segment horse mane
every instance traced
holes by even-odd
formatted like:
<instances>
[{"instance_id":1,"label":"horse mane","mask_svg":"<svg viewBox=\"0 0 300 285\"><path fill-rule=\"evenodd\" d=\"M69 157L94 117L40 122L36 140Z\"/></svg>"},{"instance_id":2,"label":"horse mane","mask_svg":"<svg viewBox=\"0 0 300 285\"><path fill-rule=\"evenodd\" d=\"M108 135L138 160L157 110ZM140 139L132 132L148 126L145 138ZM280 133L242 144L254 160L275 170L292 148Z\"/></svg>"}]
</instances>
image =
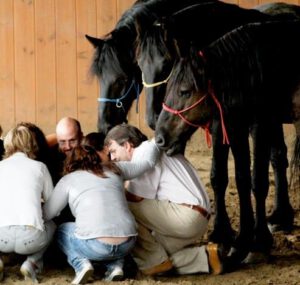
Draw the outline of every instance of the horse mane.
<instances>
[{"instance_id":1,"label":"horse mane","mask_svg":"<svg viewBox=\"0 0 300 285\"><path fill-rule=\"evenodd\" d=\"M243 104L243 101L246 97L249 100L253 90L262 79L262 75L260 63L257 59L256 51L253 47L255 38L248 29L244 27L240 27L226 34L205 48L200 52L196 45L182 45L177 49L181 50L181 56L175 65L172 78L169 81L167 93L174 92L176 95L185 91L181 89L185 86L194 86L195 91L201 90L209 93L209 81L216 95L222 103L228 107L238 103ZM245 96L245 91L249 92L249 96Z\"/></svg>"},{"instance_id":2,"label":"horse mane","mask_svg":"<svg viewBox=\"0 0 300 285\"><path fill-rule=\"evenodd\" d=\"M231 106L237 104L244 104L246 100L255 103L255 101L261 91L259 88L264 79L264 68L263 70L260 54L261 52L259 42L260 30L263 24L261 23L251 23L237 28L218 39L207 47L203 49L204 56L208 66L207 71L211 79L212 85L216 93L222 96L221 100L228 106Z\"/></svg>"},{"instance_id":3,"label":"horse mane","mask_svg":"<svg viewBox=\"0 0 300 285\"><path fill-rule=\"evenodd\" d=\"M159 54L163 54L166 60L171 60L172 57L169 44L168 43L170 40L168 32L169 30L176 21L176 17L189 15L191 11L198 7L206 5L214 5L214 6L218 3L223 3L216 0L209 0L199 3L195 3L176 11L168 17L160 17L145 7L143 11L136 19L136 25L137 35L135 43L136 57L146 56L151 58L154 56L152 47L155 46ZM175 46L173 44L171 48Z\"/></svg>"},{"instance_id":4,"label":"horse mane","mask_svg":"<svg viewBox=\"0 0 300 285\"><path fill-rule=\"evenodd\" d=\"M164 57L168 60L172 58L169 48L168 48L165 36L163 29L158 22L154 22L152 26L147 29L145 29L141 35L141 31L139 31L139 33L135 43L136 57L141 57L143 56L151 58L151 59L156 56L153 53L153 46L157 49L159 53L164 55Z\"/></svg>"},{"instance_id":5,"label":"horse mane","mask_svg":"<svg viewBox=\"0 0 300 285\"><path fill-rule=\"evenodd\" d=\"M154 13L157 8L155 7L160 7L161 3L167 2L168 1L156 0L139 0L141 1L136 1L133 6L132 6L124 12L119 20L116 25L114 30L122 29L122 30L126 29L131 32L134 38L135 38L136 34L136 30L135 23L137 18L143 18L148 19L153 17Z\"/></svg>"},{"instance_id":6,"label":"horse mane","mask_svg":"<svg viewBox=\"0 0 300 285\"><path fill-rule=\"evenodd\" d=\"M161 54L164 54L168 57L175 53L167 49L174 49L174 45L169 43L173 40L180 41L187 41L201 48L213 42L229 30L235 28L237 24L241 25L244 23L262 20L266 20L271 17L255 9L248 9L242 8L235 4L225 3L221 1L211 0L198 2L174 12L174 13L167 17L157 19L154 25L145 25L144 17L138 18L137 29L138 31L136 47L137 51L136 55L141 56L143 51L147 54L152 53L151 45L155 46ZM215 21L221 21L224 25L216 23ZM160 29L154 26L159 25ZM146 46L150 47L148 50Z\"/></svg>"}]
</instances>

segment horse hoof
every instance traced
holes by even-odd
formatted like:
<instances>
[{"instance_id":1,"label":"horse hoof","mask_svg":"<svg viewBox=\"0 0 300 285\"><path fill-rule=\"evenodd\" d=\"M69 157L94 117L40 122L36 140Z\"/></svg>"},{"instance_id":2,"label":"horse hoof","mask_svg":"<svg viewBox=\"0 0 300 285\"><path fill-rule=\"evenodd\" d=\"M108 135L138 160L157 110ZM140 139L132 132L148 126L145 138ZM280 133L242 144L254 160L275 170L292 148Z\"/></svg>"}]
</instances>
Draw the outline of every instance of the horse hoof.
<instances>
[{"instance_id":1,"label":"horse hoof","mask_svg":"<svg viewBox=\"0 0 300 285\"><path fill-rule=\"evenodd\" d=\"M289 225L275 224L268 223L268 227L271 233L273 233L283 231L285 233L291 233L293 229L293 225Z\"/></svg>"},{"instance_id":2,"label":"horse hoof","mask_svg":"<svg viewBox=\"0 0 300 285\"><path fill-rule=\"evenodd\" d=\"M243 249L238 249L234 247L231 247L224 262L224 271L227 272L232 272L237 270L240 266L242 262L245 258L247 255L249 251L241 250Z\"/></svg>"},{"instance_id":3,"label":"horse hoof","mask_svg":"<svg viewBox=\"0 0 300 285\"><path fill-rule=\"evenodd\" d=\"M244 259L242 263L245 264L252 264L265 263L269 261L269 259L270 255L265 253L259 252L250 252L245 259Z\"/></svg>"}]
</instances>

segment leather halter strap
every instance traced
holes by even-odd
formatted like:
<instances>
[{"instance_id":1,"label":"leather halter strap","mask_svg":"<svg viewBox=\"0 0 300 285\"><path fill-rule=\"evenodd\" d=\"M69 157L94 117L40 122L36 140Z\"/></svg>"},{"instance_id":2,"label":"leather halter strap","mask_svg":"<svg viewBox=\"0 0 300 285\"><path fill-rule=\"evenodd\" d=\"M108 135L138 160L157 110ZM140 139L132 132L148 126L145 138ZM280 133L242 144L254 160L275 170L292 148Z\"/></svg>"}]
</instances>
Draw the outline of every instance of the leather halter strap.
<instances>
[{"instance_id":1,"label":"leather halter strap","mask_svg":"<svg viewBox=\"0 0 300 285\"><path fill-rule=\"evenodd\" d=\"M156 87L163 84L166 84L170 78L173 72L173 67L170 73L167 78L161 81L152 83L146 83L144 79L144 73L142 73L142 83L145 88L151 88Z\"/></svg>"}]
</instances>

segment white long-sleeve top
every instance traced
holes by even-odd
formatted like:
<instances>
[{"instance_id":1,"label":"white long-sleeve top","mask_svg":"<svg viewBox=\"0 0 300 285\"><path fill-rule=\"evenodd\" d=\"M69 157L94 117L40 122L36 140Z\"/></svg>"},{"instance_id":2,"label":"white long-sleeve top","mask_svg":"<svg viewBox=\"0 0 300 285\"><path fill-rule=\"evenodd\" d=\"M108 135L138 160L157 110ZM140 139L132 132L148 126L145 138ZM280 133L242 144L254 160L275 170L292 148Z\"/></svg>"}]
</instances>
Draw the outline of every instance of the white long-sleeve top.
<instances>
[{"instance_id":1,"label":"white long-sleeve top","mask_svg":"<svg viewBox=\"0 0 300 285\"><path fill-rule=\"evenodd\" d=\"M167 200L179 204L184 203L192 205L198 205L210 211L210 204L208 195L199 177L197 172L191 163L181 154L169 157L163 152L155 167L144 174L130 181L128 191L136 195L149 199ZM132 161L139 160L141 156L139 152L134 150L133 154Z\"/></svg>"},{"instance_id":2,"label":"white long-sleeve top","mask_svg":"<svg viewBox=\"0 0 300 285\"><path fill-rule=\"evenodd\" d=\"M142 158L134 162L124 161L116 163L120 169L122 174L121 176L109 171L105 171L107 178L103 178L87 171L76 171L65 176L61 179L55 187L54 191L49 200L45 203L44 208L45 219L48 220L58 215L63 208L69 203L71 211L75 218L76 228L75 232L76 236L82 239L90 239L100 237L124 237L136 235L136 223L128 207L124 192L124 180L130 179L134 178L155 166L160 153L154 142L147 142L142 146L138 150Z\"/></svg>"},{"instance_id":3,"label":"white long-sleeve top","mask_svg":"<svg viewBox=\"0 0 300 285\"><path fill-rule=\"evenodd\" d=\"M53 190L53 185L52 180L46 165L41 162L28 158L26 154L18 152L0 162L0 227L12 225L30 225L40 230L44 230L44 223L42 213L42 199L46 202Z\"/></svg>"}]
</instances>

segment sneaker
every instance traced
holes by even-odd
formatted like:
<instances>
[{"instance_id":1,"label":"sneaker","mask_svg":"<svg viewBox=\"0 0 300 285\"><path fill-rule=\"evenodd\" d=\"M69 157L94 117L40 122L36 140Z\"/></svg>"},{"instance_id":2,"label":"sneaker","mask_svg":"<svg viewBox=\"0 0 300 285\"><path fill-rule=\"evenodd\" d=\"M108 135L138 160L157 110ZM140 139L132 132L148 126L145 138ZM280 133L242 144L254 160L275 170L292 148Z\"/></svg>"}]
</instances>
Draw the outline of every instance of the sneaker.
<instances>
[{"instance_id":1,"label":"sneaker","mask_svg":"<svg viewBox=\"0 0 300 285\"><path fill-rule=\"evenodd\" d=\"M224 252L224 248L218 244L214 243L209 243L206 247L206 249L210 271L212 274L217 275L223 273L224 269L223 262L223 258L225 254Z\"/></svg>"},{"instance_id":2,"label":"sneaker","mask_svg":"<svg viewBox=\"0 0 300 285\"><path fill-rule=\"evenodd\" d=\"M91 263L87 261L86 260L83 264L82 269L76 273L75 277L71 283L71 284L75 285L79 284L83 284L87 283L88 279L93 275L94 269Z\"/></svg>"},{"instance_id":3,"label":"sneaker","mask_svg":"<svg viewBox=\"0 0 300 285\"><path fill-rule=\"evenodd\" d=\"M0 281L2 281L4 276L4 264L1 258L0 259Z\"/></svg>"},{"instance_id":4,"label":"sneaker","mask_svg":"<svg viewBox=\"0 0 300 285\"><path fill-rule=\"evenodd\" d=\"M42 262L39 263L41 264L36 264L31 261L27 260L22 264L22 265L20 269L21 274L23 275L25 280L31 280L35 283L39 283L38 279L37 278L37 274L41 272L42 268Z\"/></svg>"},{"instance_id":5,"label":"sneaker","mask_svg":"<svg viewBox=\"0 0 300 285\"><path fill-rule=\"evenodd\" d=\"M103 280L106 281L119 281L123 280L124 276L124 274L123 269L119 266L117 266L112 269L107 271L106 270L105 276Z\"/></svg>"}]
</instances>

